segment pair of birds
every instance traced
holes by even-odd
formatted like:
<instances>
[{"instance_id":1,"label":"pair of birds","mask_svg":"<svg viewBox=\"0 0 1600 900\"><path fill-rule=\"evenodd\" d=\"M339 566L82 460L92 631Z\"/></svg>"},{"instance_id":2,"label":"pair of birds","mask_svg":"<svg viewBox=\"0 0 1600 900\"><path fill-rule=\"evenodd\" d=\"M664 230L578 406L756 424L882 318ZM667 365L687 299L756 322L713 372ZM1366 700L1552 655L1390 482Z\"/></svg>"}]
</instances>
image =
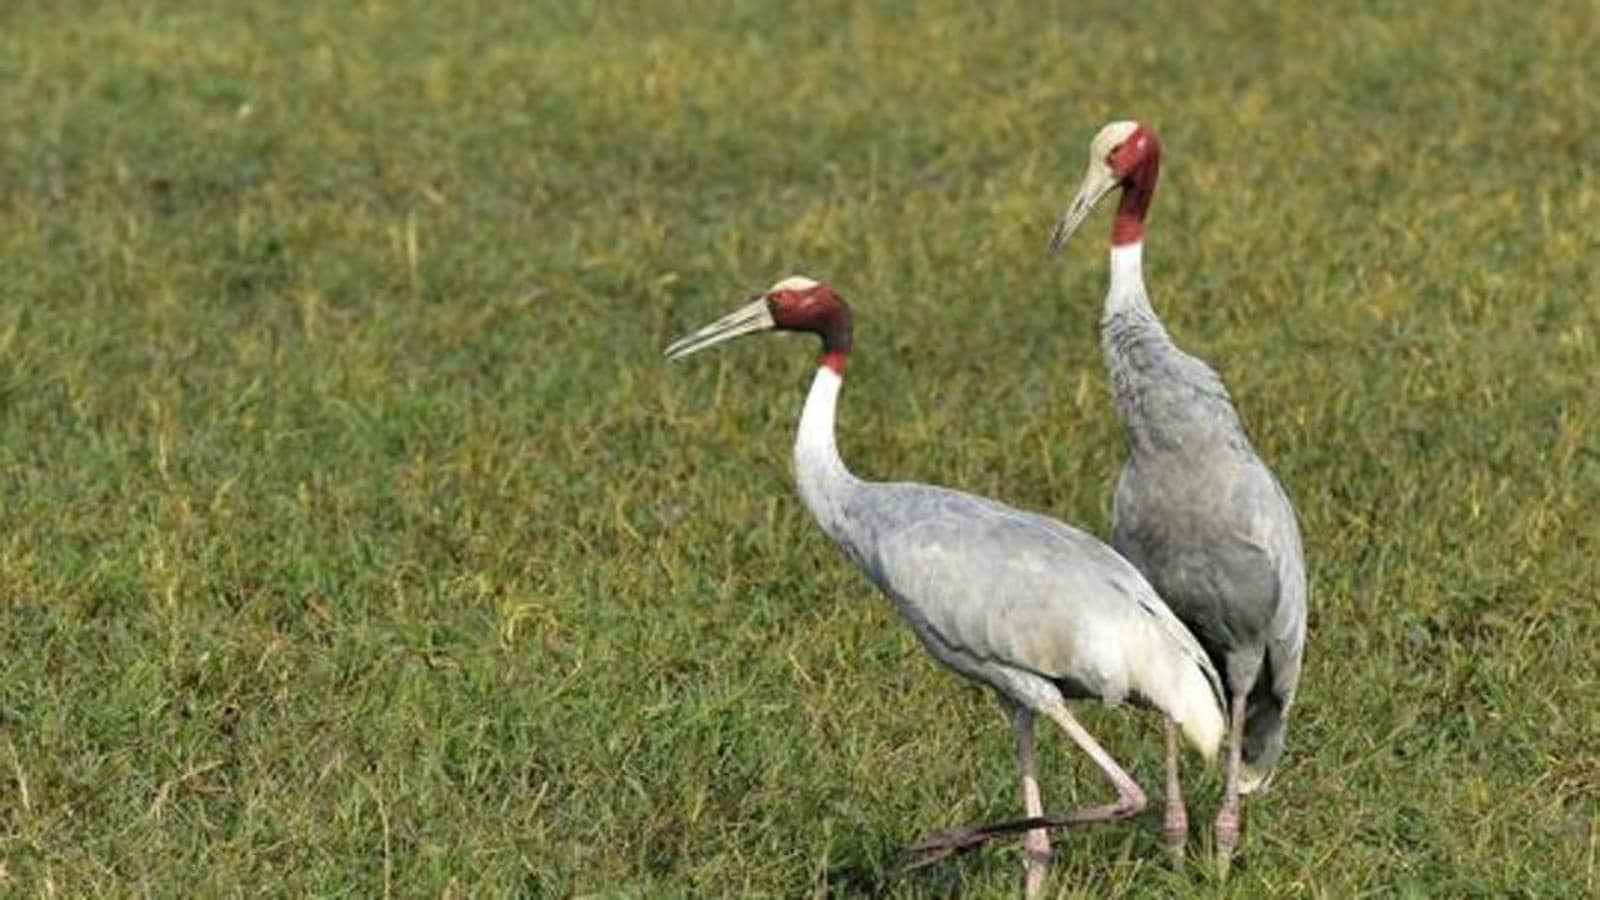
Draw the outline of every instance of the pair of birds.
<instances>
[{"instance_id":1,"label":"pair of birds","mask_svg":"<svg viewBox=\"0 0 1600 900\"><path fill-rule=\"evenodd\" d=\"M670 345L666 355L676 359L747 333L772 329L815 333L823 354L803 409L793 455L800 496L820 527L895 604L926 649L948 668L992 688L1013 719L1026 818L939 835L916 847L936 858L1008 833L1024 833L1025 894L1032 897L1043 888L1050 849L1046 828L1126 818L1144 809L1144 790L1071 714L1065 700L1089 697L1153 708L1164 715L1166 793L1162 841L1181 857L1188 820L1178 778L1179 732L1209 760L1227 743L1224 796L1215 824L1216 851L1225 868L1240 839L1240 797L1264 784L1283 751L1286 715L1294 699L1305 639L1306 587L1300 536L1292 506L1271 471L1253 451L1221 380L1209 366L1175 346L1148 301L1140 265L1145 223L1160 167L1160 145L1152 128L1136 122L1113 122L1092 139L1088 172L1050 242L1057 251L1105 195L1121 191L1111 237L1111 275L1103 319L1103 348L1131 453L1116 486L1112 545L1053 519L969 494L930 485L865 481L852 475L838 456L834 428L837 401L852 346L851 310L829 285L798 276L781 280L748 306ZM1115 802L1046 816L1035 771L1035 718L1041 714L1058 725L1101 769L1117 793Z\"/></svg>"}]
</instances>

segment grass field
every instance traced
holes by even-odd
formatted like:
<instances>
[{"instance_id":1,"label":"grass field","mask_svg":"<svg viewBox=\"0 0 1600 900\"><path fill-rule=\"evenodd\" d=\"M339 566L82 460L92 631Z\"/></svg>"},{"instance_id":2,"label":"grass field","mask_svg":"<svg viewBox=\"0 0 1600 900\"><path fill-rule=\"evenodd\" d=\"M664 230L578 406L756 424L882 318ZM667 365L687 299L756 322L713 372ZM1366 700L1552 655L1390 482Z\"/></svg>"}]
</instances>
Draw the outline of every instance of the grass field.
<instances>
[{"instance_id":1,"label":"grass field","mask_svg":"<svg viewBox=\"0 0 1600 900\"><path fill-rule=\"evenodd\" d=\"M1154 302L1181 343L1217 364L1300 510L1312 575L1311 650L1285 765L1249 814L1245 860L1228 883L1162 862L1156 818L1060 836L1051 889L1074 895L1595 895L1600 797L1600 13L1592 3L1257 3L1197 11L1189 3L980 4L46 3L0 4L0 892L17 896L291 894L358 896L854 894L1006 896L1017 889L1019 851L1009 843L901 878L897 851L926 832L1019 811L1010 733L990 696L936 668L883 601L814 528L793 495L787 457L814 347L769 337L669 367L659 348L792 270L832 279L856 306L858 348L840 418L843 454L861 475L943 482L1105 531L1122 445L1098 355L1105 213L1054 263L1042 248L1103 121L1136 115L1157 125L1167 149L1145 262ZM1151 789L1159 786L1159 730L1153 717L1087 707L1083 718ZM1042 745L1047 806L1105 796L1089 763L1052 733ZM1196 851L1207 846L1218 777L1190 762Z\"/></svg>"}]
</instances>

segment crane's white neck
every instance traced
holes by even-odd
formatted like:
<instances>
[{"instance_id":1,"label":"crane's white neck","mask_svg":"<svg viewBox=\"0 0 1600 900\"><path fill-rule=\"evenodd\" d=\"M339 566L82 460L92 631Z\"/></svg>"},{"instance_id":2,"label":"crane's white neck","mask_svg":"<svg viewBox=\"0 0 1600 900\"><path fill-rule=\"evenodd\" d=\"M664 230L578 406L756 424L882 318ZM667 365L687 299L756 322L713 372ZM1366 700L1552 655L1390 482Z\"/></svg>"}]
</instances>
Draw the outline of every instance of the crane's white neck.
<instances>
[{"instance_id":1,"label":"crane's white neck","mask_svg":"<svg viewBox=\"0 0 1600 900\"><path fill-rule=\"evenodd\" d=\"M818 368L805 402L794 447L795 474L801 499L823 530L836 538L842 521L844 495L855 480L839 457L835 436L836 403L842 386L842 375L826 364Z\"/></svg>"},{"instance_id":2,"label":"crane's white neck","mask_svg":"<svg viewBox=\"0 0 1600 900\"><path fill-rule=\"evenodd\" d=\"M1146 310L1150 309L1142 273L1142 241L1135 241L1130 243L1112 246L1110 253L1110 284L1106 299L1105 312L1107 318L1125 311Z\"/></svg>"}]
</instances>

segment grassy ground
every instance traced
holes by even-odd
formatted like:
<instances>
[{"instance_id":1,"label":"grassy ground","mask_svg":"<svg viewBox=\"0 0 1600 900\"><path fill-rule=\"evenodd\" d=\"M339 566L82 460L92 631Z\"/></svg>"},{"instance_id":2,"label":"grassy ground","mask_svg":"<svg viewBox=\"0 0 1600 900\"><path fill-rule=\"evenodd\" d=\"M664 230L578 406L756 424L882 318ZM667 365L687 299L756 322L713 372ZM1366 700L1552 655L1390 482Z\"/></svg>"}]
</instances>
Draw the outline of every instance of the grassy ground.
<instances>
[{"instance_id":1,"label":"grassy ground","mask_svg":"<svg viewBox=\"0 0 1600 900\"><path fill-rule=\"evenodd\" d=\"M1121 445L1098 356L1104 213L1056 265L1041 250L1101 122L1133 114L1157 124L1168 146L1146 265L1156 304L1184 345L1217 362L1301 512L1313 577L1312 646L1287 760L1271 792L1249 808L1248 857L1229 884L1162 865L1153 818L1062 837L1051 887L1073 895L1593 894L1598 887L1600 371L1600 16L1591 3L1252 4L1197 13L1190 4L936 5L443 4L21 3L0 6L0 892L29 896L220 894L1007 894L1016 888L1017 849L1003 846L900 879L896 850L925 832L1018 810L1009 732L988 696L934 668L893 613L811 525L792 494L786 459L813 348L773 337L668 367L658 348L791 270L829 277L856 303L859 347L842 413L841 446L857 472L971 488L1105 531ZM1156 721L1120 710L1085 709L1084 718L1151 788L1159 783ZM1045 799L1058 808L1106 793L1084 760L1045 737ZM1216 776L1190 765L1199 823L1215 811Z\"/></svg>"}]
</instances>

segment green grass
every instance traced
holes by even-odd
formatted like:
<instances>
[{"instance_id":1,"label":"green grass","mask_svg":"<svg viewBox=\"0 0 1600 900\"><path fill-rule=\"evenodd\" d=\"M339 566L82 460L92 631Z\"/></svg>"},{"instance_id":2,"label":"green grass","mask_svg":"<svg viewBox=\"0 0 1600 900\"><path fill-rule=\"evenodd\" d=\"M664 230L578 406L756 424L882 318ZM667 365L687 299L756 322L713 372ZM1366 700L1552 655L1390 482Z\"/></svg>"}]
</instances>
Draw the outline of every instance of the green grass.
<instances>
[{"instance_id":1,"label":"green grass","mask_svg":"<svg viewBox=\"0 0 1600 900\"><path fill-rule=\"evenodd\" d=\"M663 343L793 270L830 278L856 305L858 348L840 422L843 453L860 474L956 485L1107 531L1111 482L1124 453L1097 350L1105 213L1053 264L1042 248L1099 124L1126 115L1155 122L1168 147L1146 260L1153 299L1182 344L1218 364L1301 513L1313 583L1310 655L1286 761L1272 790L1248 808L1247 858L1228 883L1163 865L1153 819L1061 836L1051 887L1071 895L1593 895L1600 841L1600 561L1600 17L1591 3L1250 4L1198 13L1188 4L776 4L64 3L0 5L0 894L656 895L857 893L1010 895L1020 868L1012 845L897 878L897 850L927 831L1018 812L1009 732L988 695L935 668L881 599L812 526L791 492L787 454L814 348L769 337L669 367ZM1085 720L1151 789L1159 786L1159 732L1152 717L1090 707ZM1104 797L1090 766L1053 733L1043 743L1047 805ZM1190 763L1198 851L1215 808L1217 777Z\"/></svg>"}]
</instances>

